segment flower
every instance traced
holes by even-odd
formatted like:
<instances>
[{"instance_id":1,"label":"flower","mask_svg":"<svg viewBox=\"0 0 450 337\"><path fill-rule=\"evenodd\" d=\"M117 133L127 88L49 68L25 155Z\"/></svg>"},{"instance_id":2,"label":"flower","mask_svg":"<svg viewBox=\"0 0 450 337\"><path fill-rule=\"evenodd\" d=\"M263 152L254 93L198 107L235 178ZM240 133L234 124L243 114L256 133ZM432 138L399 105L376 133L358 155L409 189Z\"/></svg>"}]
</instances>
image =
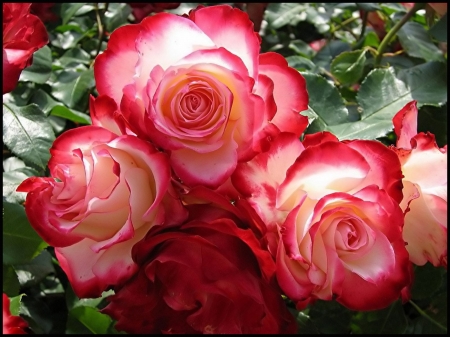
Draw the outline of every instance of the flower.
<instances>
[{"instance_id":1,"label":"flower","mask_svg":"<svg viewBox=\"0 0 450 337\"><path fill-rule=\"evenodd\" d=\"M411 285L411 268L402 235L403 213L399 205L402 198L401 170L399 160L391 150L378 141L357 140L340 142L330 132L306 135L303 145L293 134L280 134L267 152L261 153L248 163L241 163L232 177L233 184L249 201L267 225L272 237L269 241L269 248L276 256L278 281L282 289L290 299L296 302L299 310L314 299L335 300L353 310L374 310L384 308L408 292L404 289Z\"/></svg>"},{"instance_id":2,"label":"flower","mask_svg":"<svg viewBox=\"0 0 450 337\"><path fill-rule=\"evenodd\" d=\"M290 333L296 332L295 320L287 309L275 280L275 264L270 254L261 247L259 242L253 233L242 221L223 209L205 205L189 205L190 216L188 220L179 226L152 228L146 237L133 248L134 259L141 267L137 275L107 299L109 303L102 311L117 320L116 329L132 333Z\"/></svg>"},{"instance_id":3,"label":"flower","mask_svg":"<svg viewBox=\"0 0 450 337\"><path fill-rule=\"evenodd\" d=\"M31 3L3 3L3 94L10 92L16 87L19 77L23 69L31 65L33 53L44 46L48 43L48 35L45 26L37 16L30 14L30 9Z\"/></svg>"},{"instance_id":4,"label":"flower","mask_svg":"<svg viewBox=\"0 0 450 337\"><path fill-rule=\"evenodd\" d=\"M139 24L120 27L112 33L106 50L95 59L94 72L98 93L112 98L120 108L120 112L131 131L141 138L150 140L169 154L172 167L178 177L188 186L202 185L216 189L230 177L238 162L248 160L267 146L271 138L281 131L293 132L299 137L307 125L307 118L298 113L307 109L308 99L305 80L296 69L288 67L287 61L279 54L272 52L259 54L261 40L246 13L226 5L200 7L185 16L180 16L169 13L159 13L146 18Z\"/></svg>"},{"instance_id":5,"label":"flower","mask_svg":"<svg viewBox=\"0 0 450 337\"><path fill-rule=\"evenodd\" d=\"M3 292L3 334L27 334L29 328L28 324L22 317L18 316L12 315L10 309L10 300L8 296Z\"/></svg>"},{"instance_id":6,"label":"flower","mask_svg":"<svg viewBox=\"0 0 450 337\"><path fill-rule=\"evenodd\" d=\"M430 133L417 133L417 117L418 113L416 101L412 101L404 106L393 118L394 130L398 138L396 146L391 148L398 154L402 166L404 191L404 197L401 204L402 209L406 212L403 236L407 244L406 248L410 255L410 260L417 265L424 265L428 260L435 266L447 266L447 144L442 149L437 145L434 135Z\"/></svg>"},{"instance_id":7,"label":"flower","mask_svg":"<svg viewBox=\"0 0 450 337\"><path fill-rule=\"evenodd\" d=\"M170 9L175 9L179 7L180 3L127 3L132 9L132 13L136 23L141 22L144 18L152 13L158 13Z\"/></svg>"},{"instance_id":8,"label":"flower","mask_svg":"<svg viewBox=\"0 0 450 337\"><path fill-rule=\"evenodd\" d=\"M185 217L185 211L170 185L170 169L167 156L157 150L149 143L130 135L118 136L103 128L96 126L86 126L67 131L57 138L50 150L51 158L48 165L51 177L31 177L20 184L16 191L27 192L25 211L32 226L49 245L54 246L56 255L78 297L97 297L108 287L117 285L127 280L139 267L132 261L131 252L132 246L143 237L152 226L169 224Z\"/></svg>"}]
</instances>

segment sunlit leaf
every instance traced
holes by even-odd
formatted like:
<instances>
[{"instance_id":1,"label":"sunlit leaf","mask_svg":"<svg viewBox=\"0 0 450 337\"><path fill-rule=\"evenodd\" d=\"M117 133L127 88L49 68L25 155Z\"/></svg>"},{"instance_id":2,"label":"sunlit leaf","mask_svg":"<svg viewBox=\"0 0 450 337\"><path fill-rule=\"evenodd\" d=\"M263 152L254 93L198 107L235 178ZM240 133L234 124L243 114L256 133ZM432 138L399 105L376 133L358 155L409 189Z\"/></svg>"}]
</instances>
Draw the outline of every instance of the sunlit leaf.
<instances>
[{"instance_id":1,"label":"sunlit leaf","mask_svg":"<svg viewBox=\"0 0 450 337\"><path fill-rule=\"evenodd\" d=\"M42 111L34 104L22 107L16 106L10 103L3 103L3 142L12 152L27 163L33 164L43 169L45 168L50 157L49 149L55 138L53 131Z\"/></svg>"}]
</instances>

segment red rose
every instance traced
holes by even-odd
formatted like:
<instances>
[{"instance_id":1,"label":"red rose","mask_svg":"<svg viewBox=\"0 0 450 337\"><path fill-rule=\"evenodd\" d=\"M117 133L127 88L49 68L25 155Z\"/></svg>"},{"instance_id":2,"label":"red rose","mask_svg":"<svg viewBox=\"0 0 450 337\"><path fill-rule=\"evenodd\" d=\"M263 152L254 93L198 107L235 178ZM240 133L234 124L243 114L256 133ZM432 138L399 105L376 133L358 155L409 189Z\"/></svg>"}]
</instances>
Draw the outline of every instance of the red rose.
<instances>
[{"instance_id":1,"label":"red rose","mask_svg":"<svg viewBox=\"0 0 450 337\"><path fill-rule=\"evenodd\" d=\"M28 334L27 330L29 327L27 322L21 317L12 315L10 311L10 300L8 296L3 292L3 334Z\"/></svg>"},{"instance_id":2,"label":"red rose","mask_svg":"<svg viewBox=\"0 0 450 337\"><path fill-rule=\"evenodd\" d=\"M291 333L296 331L295 320L288 311L282 298L274 278L275 264L270 254L261 248L260 244L251 230L238 227L243 225L239 220L224 210L204 205L190 205L190 219L180 226L164 230L151 230L144 240L137 244L133 250L134 259L141 265L139 273L113 295L108 298L110 302L103 311L118 321L115 328L131 333Z\"/></svg>"},{"instance_id":3,"label":"red rose","mask_svg":"<svg viewBox=\"0 0 450 337\"><path fill-rule=\"evenodd\" d=\"M30 9L31 3L3 3L3 94L10 92L16 87L19 77L23 69L31 65L33 53L44 46L48 43L48 35L45 26L37 16L30 14Z\"/></svg>"}]
</instances>

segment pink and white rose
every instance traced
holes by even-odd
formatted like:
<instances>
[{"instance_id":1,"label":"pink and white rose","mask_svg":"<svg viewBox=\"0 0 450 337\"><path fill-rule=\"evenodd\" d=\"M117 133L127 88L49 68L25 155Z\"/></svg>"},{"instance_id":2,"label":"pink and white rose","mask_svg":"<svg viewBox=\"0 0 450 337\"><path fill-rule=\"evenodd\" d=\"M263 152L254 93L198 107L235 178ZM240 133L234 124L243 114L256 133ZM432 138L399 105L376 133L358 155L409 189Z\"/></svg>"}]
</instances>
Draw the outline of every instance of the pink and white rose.
<instances>
[{"instance_id":1,"label":"pink and white rose","mask_svg":"<svg viewBox=\"0 0 450 337\"><path fill-rule=\"evenodd\" d=\"M418 113L416 101L412 101L399 111L393 119L394 129L397 136L396 148L392 147L398 155L402 166L404 191L404 198L401 204L402 209L406 212L403 233L403 238L407 244L406 248L410 255L410 260L417 265L423 265L428 262L436 266L447 266L447 145L441 148L437 145L434 134L429 133L417 132L417 117Z\"/></svg>"},{"instance_id":2,"label":"pink and white rose","mask_svg":"<svg viewBox=\"0 0 450 337\"><path fill-rule=\"evenodd\" d=\"M32 226L47 243L55 248L55 253L73 288L78 297L96 297L109 287L121 284L137 272L138 267L132 260L131 250L134 244L144 237L151 227L163 224L167 225L182 220L187 215L171 186L170 168L167 156L157 150L149 143L130 135L119 136L103 128L96 126L86 126L67 131L57 138L50 150L51 158L48 165L52 177L30 177L17 187L17 191L28 192L25 205L26 214Z\"/></svg>"},{"instance_id":3,"label":"pink and white rose","mask_svg":"<svg viewBox=\"0 0 450 337\"><path fill-rule=\"evenodd\" d=\"M289 67L286 60L279 54L272 52L259 54L261 40L247 14L228 5L220 5L198 8L183 16L166 13L159 13L145 19L139 24L122 26L112 33L107 48L95 61L94 72L99 94L111 97L120 108L120 112L131 131L141 138L150 140L170 155L171 164L177 176L188 186L203 185L216 189L230 177L238 162L246 161L268 146L269 140L281 131L292 132L299 137L307 125L307 118L299 113L307 108L308 100L305 79L294 69Z\"/></svg>"},{"instance_id":4,"label":"pink and white rose","mask_svg":"<svg viewBox=\"0 0 450 337\"><path fill-rule=\"evenodd\" d=\"M292 134L280 134L274 141L269 151L259 154L251 162L239 164L232 178L234 185L249 201L268 227L269 250L276 256L278 281L282 289L290 299L297 303L299 310L315 299L330 300L334 299L352 310L374 310L383 308L407 293L406 288L410 286L412 270L402 236L403 214L399 204L402 199L402 188L400 163L395 153L377 141L358 140L341 142L332 134L325 132L305 136L303 144Z\"/></svg>"}]
</instances>

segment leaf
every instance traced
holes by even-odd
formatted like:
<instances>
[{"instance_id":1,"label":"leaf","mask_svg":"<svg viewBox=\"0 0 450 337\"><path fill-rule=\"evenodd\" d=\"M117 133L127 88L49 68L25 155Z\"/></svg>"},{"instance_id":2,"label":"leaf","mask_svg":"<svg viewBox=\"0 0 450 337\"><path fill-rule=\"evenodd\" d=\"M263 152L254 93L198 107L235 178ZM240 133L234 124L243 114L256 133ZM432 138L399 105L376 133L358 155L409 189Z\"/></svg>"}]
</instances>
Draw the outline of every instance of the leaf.
<instances>
[{"instance_id":1,"label":"leaf","mask_svg":"<svg viewBox=\"0 0 450 337\"><path fill-rule=\"evenodd\" d=\"M72 109L69 109L63 106L59 105L54 107L51 112L51 115L64 118L65 119L70 120L77 123L84 124L92 124L91 118L86 114Z\"/></svg>"},{"instance_id":2,"label":"leaf","mask_svg":"<svg viewBox=\"0 0 450 337\"><path fill-rule=\"evenodd\" d=\"M14 265L28 262L40 253L47 245L31 226L25 213L23 206L7 202L3 199L3 263L12 264Z\"/></svg>"},{"instance_id":3,"label":"leaf","mask_svg":"<svg viewBox=\"0 0 450 337\"><path fill-rule=\"evenodd\" d=\"M288 47L299 55L308 58L312 58L315 53L315 52L307 43L302 40L294 40L289 43Z\"/></svg>"},{"instance_id":4,"label":"leaf","mask_svg":"<svg viewBox=\"0 0 450 337\"><path fill-rule=\"evenodd\" d=\"M323 76L306 72L302 72L307 84L307 90L309 94L309 110L316 118L308 128L306 133L311 133L328 130L329 126L343 123L348 121L348 111L341 96L335 86L326 80Z\"/></svg>"},{"instance_id":5,"label":"leaf","mask_svg":"<svg viewBox=\"0 0 450 337\"><path fill-rule=\"evenodd\" d=\"M93 73L91 69L81 73L70 70L61 72L57 77L52 87L52 94L55 98L64 103L70 108L76 109L78 107L83 106L80 110L84 110L84 106L87 104L89 91L95 84Z\"/></svg>"},{"instance_id":6,"label":"leaf","mask_svg":"<svg viewBox=\"0 0 450 337\"><path fill-rule=\"evenodd\" d=\"M39 175L37 171L31 168L27 167L19 168L13 170L3 172L3 196L8 202L13 203L19 203L19 204L24 202L27 194L26 192L17 192L16 190L19 184L29 177Z\"/></svg>"},{"instance_id":7,"label":"leaf","mask_svg":"<svg viewBox=\"0 0 450 337\"><path fill-rule=\"evenodd\" d=\"M407 103L413 100L417 100L419 107L424 104L433 105L440 105L445 104L447 97L446 72L445 65L439 62L429 62L409 69L400 70L397 76L392 67L385 69L376 69L370 72L361 85L357 98L361 108L361 120L352 123L348 123L332 126L328 129L333 133L341 140L346 139L375 139L384 136L393 129L392 119L397 112Z\"/></svg>"},{"instance_id":8,"label":"leaf","mask_svg":"<svg viewBox=\"0 0 450 337\"><path fill-rule=\"evenodd\" d=\"M10 103L3 103L3 142L12 152L27 163L36 165L44 170L50 157L49 150L55 138L53 131L42 111L34 104L22 107L18 107Z\"/></svg>"},{"instance_id":9,"label":"leaf","mask_svg":"<svg viewBox=\"0 0 450 337\"><path fill-rule=\"evenodd\" d=\"M52 261L52 257L50 253L46 250L42 250L39 255L38 255L30 261L26 263L22 264L17 264L15 268L21 287L30 287L31 285L35 285L42 281L47 275L56 273Z\"/></svg>"},{"instance_id":10,"label":"leaf","mask_svg":"<svg viewBox=\"0 0 450 337\"><path fill-rule=\"evenodd\" d=\"M309 313L309 317L316 329L322 334L348 334L350 331L350 324L353 312L343 306L337 302L333 301L325 301L319 300L312 305Z\"/></svg>"},{"instance_id":11,"label":"leaf","mask_svg":"<svg viewBox=\"0 0 450 337\"><path fill-rule=\"evenodd\" d=\"M439 296L437 296L429 303L427 307L423 309L419 308L416 308L417 304L413 305L417 311L422 315L416 319L414 323L414 334L447 334L447 291ZM409 301L412 305L413 302Z\"/></svg>"},{"instance_id":12,"label":"leaf","mask_svg":"<svg viewBox=\"0 0 450 337\"><path fill-rule=\"evenodd\" d=\"M430 297L438 290L442 283L442 276L444 272L444 268L438 268L434 266L429 262L422 266L415 266L414 275L414 281L411 291L411 298L414 300L419 300L424 299Z\"/></svg>"},{"instance_id":13,"label":"leaf","mask_svg":"<svg viewBox=\"0 0 450 337\"><path fill-rule=\"evenodd\" d=\"M3 292L9 296L10 297L18 296L20 288L20 284L16 273L14 269L11 265L7 265L3 264Z\"/></svg>"},{"instance_id":14,"label":"leaf","mask_svg":"<svg viewBox=\"0 0 450 337\"><path fill-rule=\"evenodd\" d=\"M431 27L429 31L428 31L430 35L436 39L441 42L447 42L447 12L445 15L441 17L439 21Z\"/></svg>"},{"instance_id":15,"label":"leaf","mask_svg":"<svg viewBox=\"0 0 450 337\"><path fill-rule=\"evenodd\" d=\"M33 103L37 105L43 111L46 116L48 116L53 108L54 107L58 105L59 103L53 99L50 95L41 89L38 89L33 92L33 94L30 99L29 103Z\"/></svg>"},{"instance_id":16,"label":"leaf","mask_svg":"<svg viewBox=\"0 0 450 337\"><path fill-rule=\"evenodd\" d=\"M315 64L310 60L304 57L296 55L292 56L290 56L286 57L289 66L296 69L300 71L305 70L313 72L317 71L317 68Z\"/></svg>"},{"instance_id":17,"label":"leaf","mask_svg":"<svg viewBox=\"0 0 450 337\"><path fill-rule=\"evenodd\" d=\"M405 315L401 301L398 300L386 309L364 312L359 312L353 316L351 327L353 333L364 334L400 334L404 333L407 327L407 319Z\"/></svg>"},{"instance_id":18,"label":"leaf","mask_svg":"<svg viewBox=\"0 0 450 337\"><path fill-rule=\"evenodd\" d=\"M82 330L87 331L96 334L106 334L109 328L112 323L112 319L107 315L100 313L98 309L86 306L77 306L69 311L67 327L66 333L83 333Z\"/></svg>"},{"instance_id":19,"label":"leaf","mask_svg":"<svg viewBox=\"0 0 450 337\"><path fill-rule=\"evenodd\" d=\"M330 70L330 65L333 59L338 55L346 51L352 50L349 43L341 41L331 41L319 50L312 60L318 67L321 67L327 70Z\"/></svg>"},{"instance_id":20,"label":"leaf","mask_svg":"<svg viewBox=\"0 0 450 337\"><path fill-rule=\"evenodd\" d=\"M82 49L78 47L67 50L59 59L59 63L64 67L66 67L72 63L76 64L81 63L89 66L91 62L91 58L89 54L85 51Z\"/></svg>"},{"instance_id":21,"label":"leaf","mask_svg":"<svg viewBox=\"0 0 450 337\"><path fill-rule=\"evenodd\" d=\"M10 311L12 315L17 316L20 314L20 311L22 300L23 297L27 295L24 294L19 294L21 295L15 296L10 298Z\"/></svg>"},{"instance_id":22,"label":"leaf","mask_svg":"<svg viewBox=\"0 0 450 337\"><path fill-rule=\"evenodd\" d=\"M265 18L269 24L270 27L274 29L278 29L286 25L291 23L295 18L305 11L306 8L305 5L298 3L269 3L265 13Z\"/></svg>"},{"instance_id":23,"label":"leaf","mask_svg":"<svg viewBox=\"0 0 450 337\"><path fill-rule=\"evenodd\" d=\"M397 33L400 43L408 55L415 57L424 59L427 61L445 61L442 51L433 43L428 33L423 26L416 22L407 22Z\"/></svg>"},{"instance_id":24,"label":"leaf","mask_svg":"<svg viewBox=\"0 0 450 337\"><path fill-rule=\"evenodd\" d=\"M364 66L366 61L366 50L357 50L349 52L344 52L339 55L332 61L330 69L331 69L331 73L335 76L337 80L343 84L352 84L357 82L363 75Z\"/></svg>"},{"instance_id":25,"label":"leaf","mask_svg":"<svg viewBox=\"0 0 450 337\"><path fill-rule=\"evenodd\" d=\"M380 44L380 40L377 34L373 31L370 32L366 34L368 35L365 36L363 45L364 47L369 46L374 48L378 48L379 44Z\"/></svg>"},{"instance_id":26,"label":"leaf","mask_svg":"<svg viewBox=\"0 0 450 337\"><path fill-rule=\"evenodd\" d=\"M130 6L125 3L110 3L108 9L108 10L105 14L105 23L106 31L112 32L119 27L125 24L128 24L128 17L132 11Z\"/></svg>"},{"instance_id":27,"label":"leaf","mask_svg":"<svg viewBox=\"0 0 450 337\"><path fill-rule=\"evenodd\" d=\"M62 25L66 25L79 9L86 5L86 3L63 3L61 7L61 13L60 15L62 19Z\"/></svg>"},{"instance_id":28,"label":"leaf","mask_svg":"<svg viewBox=\"0 0 450 337\"><path fill-rule=\"evenodd\" d=\"M28 67L23 70L20 76L20 81L29 81L42 84L46 82L49 78L51 74L52 70L52 61L51 50L48 46L44 46L36 51L33 55L33 60L32 65Z\"/></svg>"}]
</instances>

